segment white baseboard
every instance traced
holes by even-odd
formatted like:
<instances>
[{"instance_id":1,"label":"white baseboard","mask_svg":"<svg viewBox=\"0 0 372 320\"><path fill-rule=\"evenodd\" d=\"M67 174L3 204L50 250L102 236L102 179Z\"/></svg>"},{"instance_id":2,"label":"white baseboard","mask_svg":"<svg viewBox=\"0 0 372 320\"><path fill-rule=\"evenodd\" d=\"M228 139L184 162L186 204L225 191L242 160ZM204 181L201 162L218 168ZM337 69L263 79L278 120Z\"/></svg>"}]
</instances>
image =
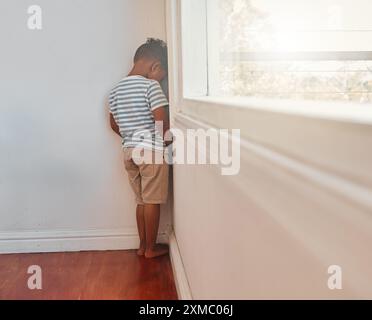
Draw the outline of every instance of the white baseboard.
<instances>
[{"instance_id":1,"label":"white baseboard","mask_svg":"<svg viewBox=\"0 0 372 320\"><path fill-rule=\"evenodd\" d=\"M139 242L139 238L137 232L133 230L87 230L82 231L68 231L28 232L0 233L0 254L27 253L62 252L95 251L130 250L138 248ZM161 233L158 238L159 242L168 243L168 235L165 233Z\"/></svg>"},{"instance_id":2,"label":"white baseboard","mask_svg":"<svg viewBox=\"0 0 372 320\"><path fill-rule=\"evenodd\" d=\"M193 300L191 292L184 267L176 238L173 232L169 237L170 255L171 262L177 291L179 300Z\"/></svg>"}]
</instances>

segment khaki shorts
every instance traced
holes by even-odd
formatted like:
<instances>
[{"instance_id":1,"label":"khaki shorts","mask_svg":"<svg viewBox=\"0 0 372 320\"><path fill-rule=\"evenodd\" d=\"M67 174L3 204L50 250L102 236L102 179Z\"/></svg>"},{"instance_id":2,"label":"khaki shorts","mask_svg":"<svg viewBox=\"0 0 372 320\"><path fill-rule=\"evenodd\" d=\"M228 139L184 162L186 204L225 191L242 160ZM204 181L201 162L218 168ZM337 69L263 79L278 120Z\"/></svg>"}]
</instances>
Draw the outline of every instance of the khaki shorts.
<instances>
[{"instance_id":1,"label":"khaki shorts","mask_svg":"<svg viewBox=\"0 0 372 320\"><path fill-rule=\"evenodd\" d=\"M136 196L136 202L141 205L146 204L162 204L167 203L169 182L169 166L167 163L159 164L143 164L137 165L132 157L133 148L124 148L124 160L125 166L131 186Z\"/></svg>"}]
</instances>

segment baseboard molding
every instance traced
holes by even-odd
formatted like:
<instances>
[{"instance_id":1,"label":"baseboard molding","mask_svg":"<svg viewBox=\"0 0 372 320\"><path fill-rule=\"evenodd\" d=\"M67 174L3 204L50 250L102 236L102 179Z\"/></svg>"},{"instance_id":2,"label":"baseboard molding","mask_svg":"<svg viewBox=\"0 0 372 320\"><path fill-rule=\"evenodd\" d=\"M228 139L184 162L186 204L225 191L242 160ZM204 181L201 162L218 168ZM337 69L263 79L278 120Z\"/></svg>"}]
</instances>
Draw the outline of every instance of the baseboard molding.
<instances>
[{"instance_id":1,"label":"baseboard molding","mask_svg":"<svg viewBox=\"0 0 372 320\"><path fill-rule=\"evenodd\" d=\"M184 267L176 238L174 232L169 236L170 256L171 262L177 291L179 300L193 300L191 292Z\"/></svg>"},{"instance_id":2,"label":"baseboard molding","mask_svg":"<svg viewBox=\"0 0 372 320\"><path fill-rule=\"evenodd\" d=\"M0 254L31 253L62 252L95 251L130 250L138 248L139 242L139 238L137 232L130 230L87 230L82 231L63 231L31 232L0 233ZM167 233L161 233L158 238L159 242L168 243L168 237Z\"/></svg>"}]
</instances>

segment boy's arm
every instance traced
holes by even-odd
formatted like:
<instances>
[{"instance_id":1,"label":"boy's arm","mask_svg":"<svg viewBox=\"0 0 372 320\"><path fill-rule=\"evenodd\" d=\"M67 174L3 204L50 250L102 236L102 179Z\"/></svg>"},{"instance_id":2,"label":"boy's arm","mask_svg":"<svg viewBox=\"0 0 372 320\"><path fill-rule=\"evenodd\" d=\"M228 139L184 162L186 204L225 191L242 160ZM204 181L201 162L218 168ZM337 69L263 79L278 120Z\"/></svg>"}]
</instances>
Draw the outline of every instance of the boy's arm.
<instances>
[{"instance_id":1,"label":"boy's arm","mask_svg":"<svg viewBox=\"0 0 372 320\"><path fill-rule=\"evenodd\" d=\"M152 111L156 125L157 125L157 131L162 133L162 134L162 138L165 140L164 138L166 133L169 131L170 127L168 112L166 107L161 107ZM171 141L165 141L165 144L168 145L172 143ZM161 123L162 125L162 132L161 131ZM160 127L159 125L160 123Z\"/></svg>"},{"instance_id":2,"label":"boy's arm","mask_svg":"<svg viewBox=\"0 0 372 320\"><path fill-rule=\"evenodd\" d=\"M113 131L120 136L121 136L120 132L119 127L116 122L112 114L110 112L110 125Z\"/></svg>"}]
</instances>

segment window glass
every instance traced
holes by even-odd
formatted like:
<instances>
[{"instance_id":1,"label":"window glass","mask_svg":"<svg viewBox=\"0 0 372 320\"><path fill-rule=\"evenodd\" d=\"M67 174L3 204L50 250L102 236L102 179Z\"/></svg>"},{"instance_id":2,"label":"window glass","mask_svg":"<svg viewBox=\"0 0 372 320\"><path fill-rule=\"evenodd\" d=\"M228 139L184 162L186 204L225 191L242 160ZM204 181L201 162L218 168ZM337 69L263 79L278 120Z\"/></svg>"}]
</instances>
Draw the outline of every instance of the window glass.
<instances>
[{"instance_id":1,"label":"window glass","mask_svg":"<svg viewBox=\"0 0 372 320\"><path fill-rule=\"evenodd\" d=\"M371 17L372 1L367 0L213 0L207 0L209 50L209 69L210 95L235 96L249 96L291 99L353 101L364 103L372 102L372 21Z\"/></svg>"}]
</instances>

